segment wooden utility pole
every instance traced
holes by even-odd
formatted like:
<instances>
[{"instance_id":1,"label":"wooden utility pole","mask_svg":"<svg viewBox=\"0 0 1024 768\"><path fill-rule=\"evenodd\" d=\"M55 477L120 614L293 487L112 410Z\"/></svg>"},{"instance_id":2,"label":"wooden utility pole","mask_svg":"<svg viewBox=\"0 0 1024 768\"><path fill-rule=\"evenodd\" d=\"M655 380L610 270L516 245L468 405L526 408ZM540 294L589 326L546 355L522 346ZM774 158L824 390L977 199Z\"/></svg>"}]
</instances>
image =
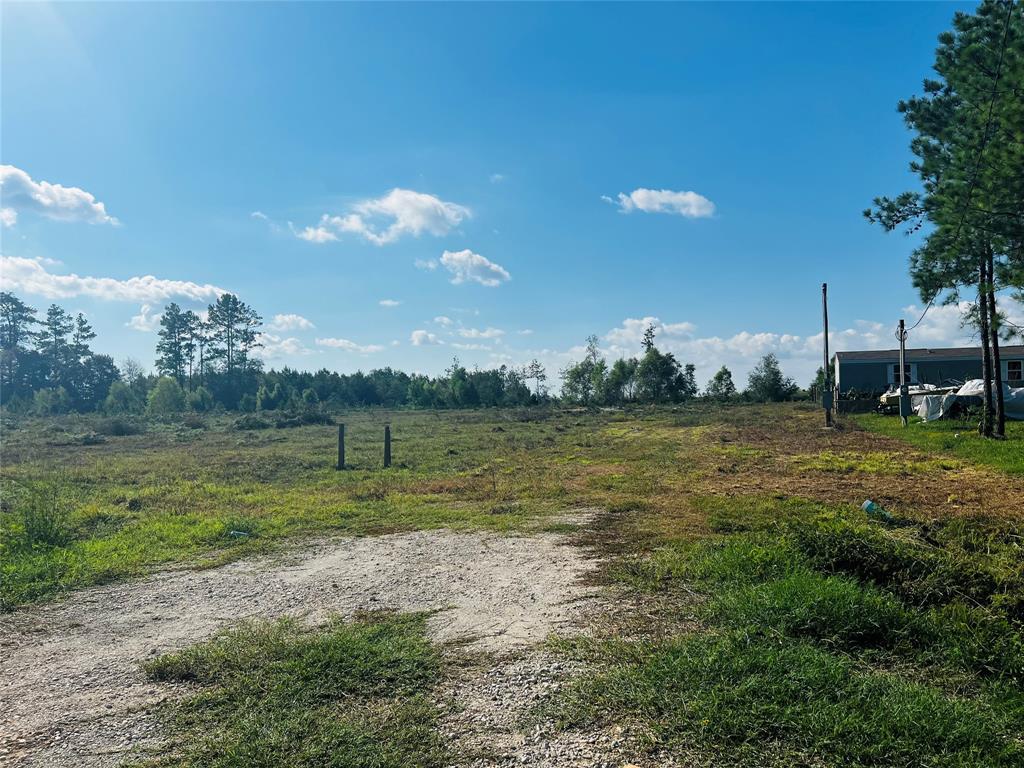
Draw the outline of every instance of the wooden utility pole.
<instances>
[{"instance_id":1,"label":"wooden utility pole","mask_svg":"<svg viewBox=\"0 0 1024 768\"><path fill-rule=\"evenodd\" d=\"M338 453L336 470L345 470L345 426L343 423L338 426Z\"/></svg>"},{"instance_id":2,"label":"wooden utility pole","mask_svg":"<svg viewBox=\"0 0 1024 768\"><path fill-rule=\"evenodd\" d=\"M830 429L833 425L832 417L833 401L833 393L831 383L829 351L829 332L827 298L827 283L822 283L822 292L823 323L824 333L823 337L824 343L823 366L824 378L822 396L822 405L825 412L825 426Z\"/></svg>"},{"instance_id":3,"label":"wooden utility pole","mask_svg":"<svg viewBox=\"0 0 1024 768\"><path fill-rule=\"evenodd\" d=\"M383 458L384 467L387 468L391 466L391 429L389 425L384 427L384 460Z\"/></svg>"},{"instance_id":4,"label":"wooden utility pole","mask_svg":"<svg viewBox=\"0 0 1024 768\"><path fill-rule=\"evenodd\" d=\"M899 411L902 425L906 427L908 423L908 418L910 411L909 397L906 376L905 353L905 344L907 337L904 319L900 319L898 325L897 336L900 345L899 350Z\"/></svg>"}]
</instances>

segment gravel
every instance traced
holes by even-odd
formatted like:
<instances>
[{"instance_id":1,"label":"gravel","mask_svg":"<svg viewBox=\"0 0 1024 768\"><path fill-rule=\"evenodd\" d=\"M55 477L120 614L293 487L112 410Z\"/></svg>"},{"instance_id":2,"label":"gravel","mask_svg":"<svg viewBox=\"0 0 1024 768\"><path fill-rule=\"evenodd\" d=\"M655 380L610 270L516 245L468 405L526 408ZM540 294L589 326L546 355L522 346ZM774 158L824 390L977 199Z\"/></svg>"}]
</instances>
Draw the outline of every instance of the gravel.
<instances>
[{"instance_id":1,"label":"gravel","mask_svg":"<svg viewBox=\"0 0 1024 768\"><path fill-rule=\"evenodd\" d=\"M515 713L555 684L560 668L535 647L552 631L571 631L598 593L582 579L596 563L562 536L547 534L522 537L440 530L308 543L276 558L256 558L209 570L164 571L142 580L82 590L63 600L0 616L0 764L89 768L116 765L135 750L159 743L155 708L175 691L147 680L139 664L146 659L196 643L242 619L297 616L316 623L333 614L348 615L364 610L440 610L427 621L433 639L494 661L486 672L457 675L452 693L463 704L445 725L463 753L495 742L517 764L561 765L557 762L534 762L547 748L518 734Z\"/></svg>"}]
</instances>

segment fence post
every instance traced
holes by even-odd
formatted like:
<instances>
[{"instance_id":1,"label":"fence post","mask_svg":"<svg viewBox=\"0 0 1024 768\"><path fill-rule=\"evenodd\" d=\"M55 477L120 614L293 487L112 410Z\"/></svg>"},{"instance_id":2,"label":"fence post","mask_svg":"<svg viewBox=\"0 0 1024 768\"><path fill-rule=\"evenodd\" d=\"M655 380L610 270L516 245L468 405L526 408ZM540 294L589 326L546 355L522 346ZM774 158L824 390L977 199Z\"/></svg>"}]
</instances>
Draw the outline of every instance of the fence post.
<instances>
[{"instance_id":1,"label":"fence post","mask_svg":"<svg viewBox=\"0 0 1024 768\"><path fill-rule=\"evenodd\" d=\"M336 470L345 470L345 426L343 423L339 424L338 433L338 454Z\"/></svg>"},{"instance_id":2,"label":"fence post","mask_svg":"<svg viewBox=\"0 0 1024 768\"><path fill-rule=\"evenodd\" d=\"M387 468L391 466L391 429L389 425L386 425L384 429L384 467Z\"/></svg>"}]
</instances>

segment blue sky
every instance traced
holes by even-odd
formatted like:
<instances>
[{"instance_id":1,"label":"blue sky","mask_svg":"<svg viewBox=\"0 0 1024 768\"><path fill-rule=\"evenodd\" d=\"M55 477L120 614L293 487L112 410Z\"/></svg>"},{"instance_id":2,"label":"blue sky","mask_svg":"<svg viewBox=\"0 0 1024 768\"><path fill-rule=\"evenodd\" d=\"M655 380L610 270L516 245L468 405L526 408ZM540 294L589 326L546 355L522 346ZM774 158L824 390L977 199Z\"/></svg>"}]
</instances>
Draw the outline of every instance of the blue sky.
<instances>
[{"instance_id":1,"label":"blue sky","mask_svg":"<svg viewBox=\"0 0 1024 768\"><path fill-rule=\"evenodd\" d=\"M155 320L167 299L202 308L217 287L235 292L266 318L266 365L351 370L384 366L439 373L456 354L467 365L521 364L540 357L554 373L593 332L610 356L636 352L646 318L657 318L660 345L697 364L702 382L723 362L742 380L759 355L774 350L788 373L805 382L820 360L820 283L829 281L835 347L889 346L895 320L921 311L905 269L913 240L871 228L860 215L873 196L910 188L908 134L894 108L929 74L937 34L949 26L956 4L415 5L389 4L3 4L2 121L4 285L40 308L53 300L94 320L98 350L152 364ZM955 343L963 338L954 309L931 312L912 344Z\"/></svg>"}]
</instances>

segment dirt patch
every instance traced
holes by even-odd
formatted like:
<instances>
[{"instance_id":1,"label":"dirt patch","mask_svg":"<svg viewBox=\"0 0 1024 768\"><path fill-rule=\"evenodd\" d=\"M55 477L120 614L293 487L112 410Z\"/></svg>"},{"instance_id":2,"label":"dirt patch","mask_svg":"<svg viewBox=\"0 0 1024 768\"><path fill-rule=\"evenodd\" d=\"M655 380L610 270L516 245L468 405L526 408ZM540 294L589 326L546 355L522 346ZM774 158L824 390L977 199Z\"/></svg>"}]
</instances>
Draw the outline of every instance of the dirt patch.
<instances>
[{"instance_id":1,"label":"dirt patch","mask_svg":"<svg viewBox=\"0 0 1024 768\"><path fill-rule=\"evenodd\" d=\"M919 517L939 517L986 514L1016 517L1021 515L1019 499L1024 497L1024 479L950 459L946 463L892 438L863 430L845 419L838 430L821 429L818 415L793 411L789 418L766 425L715 426L701 432L700 443L711 450L694 458L704 470L699 485L701 493L787 495L834 503L857 503L870 497L892 511ZM799 459L846 457L854 467L847 471L801 466ZM868 460L883 454L892 458L885 472L856 471L857 459Z\"/></svg>"},{"instance_id":2,"label":"dirt patch","mask_svg":"<svg viewBox=\"0 0 1024 768\"><path fill-rule=\"evenodd\" d=\"M6 764L86 767L115 765L135 748L155 742L157 726L152 710L171 690L147 681L139 665L149 657L188 646L241 619L297 616L316 621L333 614L349 615L362 610L440 610L428 622L432 637L439 641L457 641L495 658L509 657L573 622L596 593L582 579L596 564L559 534L520 537L436 531L317 542L277 558L243 561L212 570L165 572L141 581L84 590L60 602L0 617L0 761Z\"/></svg>"}]
</instances>

